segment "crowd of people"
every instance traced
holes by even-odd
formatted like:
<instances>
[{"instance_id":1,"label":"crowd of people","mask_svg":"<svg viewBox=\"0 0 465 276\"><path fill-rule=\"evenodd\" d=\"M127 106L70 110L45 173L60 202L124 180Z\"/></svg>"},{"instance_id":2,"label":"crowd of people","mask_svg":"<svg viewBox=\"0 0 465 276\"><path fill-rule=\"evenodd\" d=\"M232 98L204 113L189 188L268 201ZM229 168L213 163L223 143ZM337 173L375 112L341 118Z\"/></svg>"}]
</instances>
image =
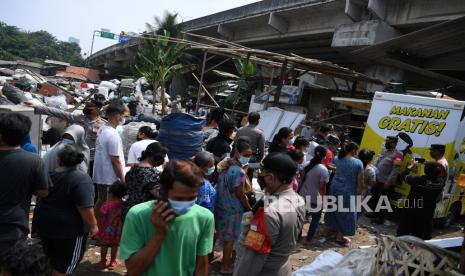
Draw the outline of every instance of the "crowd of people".
<instances>
[{"instance_id":1,"label":"crowd of people","mask_svg":"<svg viewBox=\"0 0 465 276\"><path fill-rule=\"evenodd\" d=\"M259 129L260 113L253 112L248 115L248 124L238 129L235 122L223 116L220 110L211 111L205 130L205 149L188 160L167 160L168 149L156 140L156 131L148 127L140 128L135 142L126 154L117 127L124 122L126 107L120 102L105 103L96 97L86 104L82 115L75 115L52 108L30 104L39 113L64 119L70 124L42 158L28 146L21 148L28 139L31 122L26 116L16 113L0 113L0 271L17 271L7 257L24 248L29 236L40 239L44 254L37 254L34 260L35 272L20 275L72 275L83 258L90 238L101 248L99 269L115 270L124 261L128 275L208 275L209 263L214 259L223 258L219 273L226 275L291 275L292 269L289 259L299 239L311 247L323 216L324 224L323 235L342 245L350 243L349 237L355 235L358 220L363 213L351 208L351 197L372 195L369 205L375 207L383 196L389 196L398 182L403 180L412 186L409 199L424 199L424 208L402 209L397 235L412 235L425 239L431 238L434 207L447 178L448 171L444 145L432 145L430 153L434 161L426 162L412 158L410 150L412 143L403 133L386 138L383 152L379 156L351 141L345 129L334 129L329 125L311 124L298 136L288 127L280 128L267 148L264 132ZM327 195L335 196L348 211L324 212L323 208L317 208ZM377 223L383 223L387 214L383 212L365 213ZM37 197L31 228L28 222L32 195ZM307 221L310 225L304 240L303 226ZM222 247L222 254L213 251L215 244Z\"/></svg>"}]
</instances>

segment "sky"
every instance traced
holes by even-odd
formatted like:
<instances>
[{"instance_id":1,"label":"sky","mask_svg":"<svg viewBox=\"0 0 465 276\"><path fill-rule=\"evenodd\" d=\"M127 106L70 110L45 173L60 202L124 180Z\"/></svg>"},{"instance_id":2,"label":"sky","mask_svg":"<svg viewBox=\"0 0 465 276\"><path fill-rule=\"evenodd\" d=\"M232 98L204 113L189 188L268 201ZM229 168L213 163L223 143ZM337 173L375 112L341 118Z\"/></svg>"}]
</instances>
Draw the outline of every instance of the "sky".
<instances>
[{"instance_id":1,"label":"sky","mask_svg":"<svg viewBox=\"0 0 465 276\"><path fill-rule=\"evenodd\" d=\"M155 16L162 16L164 11L177 12L181 21L185 21L248 4L258 0L1 0L0 20L9 25L16 26L27 31L45 30L52 34L60 40L67 41L70 36L80 39L80 45L83 53L88 54L91 48L93 31L103 28L118 34L122 31L139 33L145 31L145 23L153 23ZM94 41L93 53L117 42L113 40L96 37Z\"/></svg>"}]
</instances>

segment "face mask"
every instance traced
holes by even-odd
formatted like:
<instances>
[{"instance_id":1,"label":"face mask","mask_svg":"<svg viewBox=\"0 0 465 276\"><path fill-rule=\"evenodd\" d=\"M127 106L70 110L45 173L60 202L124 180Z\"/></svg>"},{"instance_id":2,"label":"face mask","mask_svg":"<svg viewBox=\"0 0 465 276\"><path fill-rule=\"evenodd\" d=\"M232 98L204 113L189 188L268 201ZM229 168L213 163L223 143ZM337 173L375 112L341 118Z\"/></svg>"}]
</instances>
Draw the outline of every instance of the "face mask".
<instances>
[{"instance_id":1,"label":"face mask","mask_svg":"<svg viewBox=\"0 0 465 276\"><path fill-rule=\"evenodd\" d=\"M288 142L289 145L293 145L294 141L294 139L290 139Z\"/></svg>"},{"instance_id":2,"label":"face mask","mask_svg":"<svg viewBox=\"0 0 465 276\"><path fill-rule=\"evenodd\" d=\"M245 165L248 164L248 163L250 159L250 157L248 157L240 156L239 161L241 165Z\"/></svg>"},{"instance_id":3,"label":"face mask","mask_svg":"<svg viewBox=\"0 0 465 276\"><path fill-rule=\"evenodd\" d=\"M191 201L177 201L169 199L168 200L170 204L170 206L174 213L179 216L185 214L191 210L197 199L197 198Z\"/></svg>"},{"instance_id":4,"label":"face mask","mask_svg":"<svg viewBox=\"0 0 465 276\"><path fill-rule=\"evenodd\" d=\"M298 169L299 171L303 171L304 167L303 164L298 164Z\"/></svg>"},{"instance_id":5,"label":"face mask","mask_svg":"<svg viewBox=\"0 0 465 276\"><path fill-rule=\"evenodd\" d=\"M74 140L68 139L63 138L61 143L64 144L68 145L69 144L74 144Z\"/></svg>"},{"instance_id":6,"label":"face mask","mask_svg":"<svg viewBox=\"0 0 465 276\"><path fill-rule=\"evenodd\" d=\"M209 167L207 170L207 171L206 175L210 175L214 173L215 169L215 166L211 166L213 167Z\"/></svg>"}]
</instances>

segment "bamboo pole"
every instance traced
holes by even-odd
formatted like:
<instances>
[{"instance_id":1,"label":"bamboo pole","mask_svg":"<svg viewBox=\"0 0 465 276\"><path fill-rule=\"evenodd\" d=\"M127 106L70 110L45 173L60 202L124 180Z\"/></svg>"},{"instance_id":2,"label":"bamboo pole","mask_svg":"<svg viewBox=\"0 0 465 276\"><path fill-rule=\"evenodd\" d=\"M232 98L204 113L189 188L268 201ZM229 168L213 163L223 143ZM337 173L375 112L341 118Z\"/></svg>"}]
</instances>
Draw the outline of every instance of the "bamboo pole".
<instances>
[{"instance_id":1,"label":"bamboo pole","mask_svg":"<svg viewBox=\"0 0 465 276\"><path fill-rule=\"evenodd\" d=\"M207 56L207 52L205 50L204 53L202 65L200 81L200 84L198 89L196 106L195 113L197 117L198 115L198 113L200 101L201 92L203 84L203 80L205 71L205 68Z\"/></svg>"},{"instance_id":2,"label":"bamboo pole","mask_svg":"<svg viewBox=\"0 0 465 276\"><path fill-rule=\"evenodd\" d=\"M271 76L270 75L269 87L267 92L267 96L266 101L264 105L264 110L267 110L269 102L270 95L272 91L272 84L274 77L275 69L273 66Z\"/></svg>"},{"instance_id":3,"label":"bamboo pole","mask_svg":"<svg viewBox=\"0 0 465 276\"><path fill-rule=\"evenodd\" d=\"M206 93L216 106L210 106L213 107L220 107L220 106L209 92L206 88L201 82L198 78L193 72L192 75L196 81L197 81L204 91ZM228 118L230 118L226 115L228 114L223 114ZM198 105L202 105L204 104L200 104Z\"/></svg>"}]
</instances>

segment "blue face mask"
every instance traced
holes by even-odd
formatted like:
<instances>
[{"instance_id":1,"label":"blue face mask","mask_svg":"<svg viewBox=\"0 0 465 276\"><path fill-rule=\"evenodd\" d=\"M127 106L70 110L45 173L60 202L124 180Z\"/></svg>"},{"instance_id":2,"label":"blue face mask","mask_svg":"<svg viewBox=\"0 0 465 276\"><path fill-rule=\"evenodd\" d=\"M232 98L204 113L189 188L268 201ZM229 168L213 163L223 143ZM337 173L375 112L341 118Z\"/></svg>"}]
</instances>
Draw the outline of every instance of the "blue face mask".
<instances>
[{"instance_id":1,"label":"blue face mask","mask_svg":"<svg viewBox=\"0 0 465 276\"><path fill-rule=\"evenodd\" d=\"M177 201L169 199L168 200L170 204L170 206L174 213L179 216L185 214L191 210L197 199L197 198L191 201Z\"/></svg>"},{"instance_id":2,"label":"blue face mask","mask_svg":"<svg viewBox=\"0 0 465 276\"><path fill-rule=\"evenodd\" d=\"M70 139L63 138L61 142L61 143L66 145L70 144L74 144L74 141Z\"/></svg>"},{"instance_id":3,"label":"blue face mask","mask_svg":"<svg viewBox=\"0 0 465 276\"><path fill-rule=\"evenodd\" d=\"M249 163L250 157L248 157L240 156L239 161L241 165L245 165Z\"/></svg>"},{"instance_id":4,"label":"blue face mask","mask_svg":"<svg viewBox=\"0 0 465 276\"><path fill-rule=\"evenodd\" d=\"M212 175L213 174L215 170L215 166L211 166L213 167L209 167L207 171L206 175Z\"/></svg>"}]
</instances>

